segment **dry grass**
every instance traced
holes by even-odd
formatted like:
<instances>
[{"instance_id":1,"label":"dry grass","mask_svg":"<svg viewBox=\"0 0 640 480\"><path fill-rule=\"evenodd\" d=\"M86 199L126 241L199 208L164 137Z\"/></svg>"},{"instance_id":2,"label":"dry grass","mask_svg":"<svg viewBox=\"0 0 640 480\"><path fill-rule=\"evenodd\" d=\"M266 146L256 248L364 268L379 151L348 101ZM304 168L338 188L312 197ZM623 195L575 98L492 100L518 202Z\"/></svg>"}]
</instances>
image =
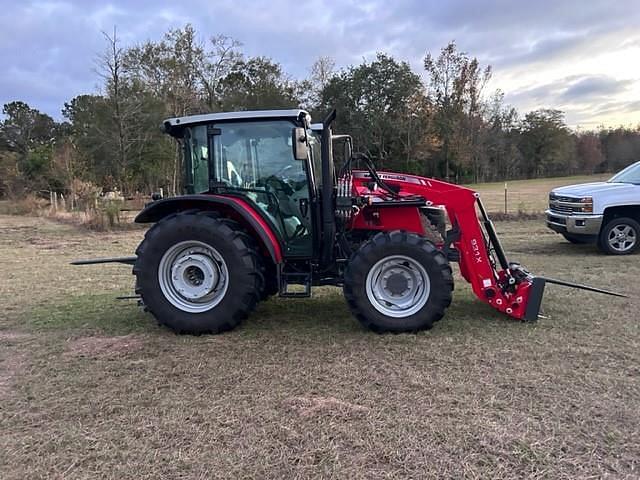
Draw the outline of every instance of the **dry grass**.
<instances>
[{"instance_id":1,"label":"dry grass","mask_svg":"<svg viewBox=\"0 0 640 480\"><path fill-rule=\"evenodd\" d=\"M545 299L547 318L531 325L508 320L477 301L459 277L449 314L432 330L415 335L378 335L362 330L349 313L338 289L320 288L313 299L268 301L236 331L219 336L183 337L160 328L132 302L116 301L115 295L130 293L133 279L127 266L71 267L67 262L76 258L131 254L143 231L97 234L38 218L0 216L0 295L0 368L3 393L0 409L0 478L396 478L638 478L640 466L640 327L637 320L640 266L637 256L622 259L602 256L592 246L573 246L547 230L540 221L500 222L497 227L510 254L538 273L614 288L634 296L629 301L549 286Z\"/></svg>"},{"instance_id":2,"label":"dry grass","mask_svg":"<svg viewBox=\"0 0 640 480\"><path fill-rule=\"evenodd\" d=\"M140 224L134 224L134 218L138 211L127 211L116 214L117 210L111 210L110 215L101 210L95 210L87 212L77 211L71 212L60 210L53 212L46 213L48 217L59 222L74 226L83 227L89 230L97 232L101 232L117 230L125 230L138 229L142 228Z\"/></svg>"},{"instance_id":3,"label":"dry grass","mask_svg":"<svg viewBox=\"0 0 640 480\"><path fill-rule=\"evenodd\" d=\"M64 207L64 203L60 202L59 209L53 209L48 201L33 195L29 195L23 198L12 200L0 200L0 215L10 215L44 217L73 226L83 227L89 230L100 232L116 230L139 229L140 225L133 223L135 217L141 208L144 198L137 198L125 204L121 202L111 201L100 201L98 209L68 211Z\"/></svg>"},{"instance_id":4,"label":"dry grass","mask_svg":"<svg viewBox=\"0 0 640 480\"><path fill-rule=\"evenodd\" d=\"M70 340L64 355L70 357L116 358L125 356L132 352L140 350L144 345L144 339L130 334L131 335L113 336L97 336L83 337Z\"/></svg>"},{"instance_id":5,"label":"dry grass","mask_svg":"<svg viewBox=\"0 0 640 480\"><path fill-rule=\"evenodd\" d=\"M549 178L544 178L533 180L524 180L512 181L507 183L508 192L507 213L512 215L517 214L539 214L547 208L548 202L548 193L556 187L588 182L603 181L611 177L610 173L588 176L580 176ZM479 192L488 211L504 214L504 182L469 185L469 187Z\"/></svg>"},{"instance_id":6,"label":"dry grass","mask_svg":"<svg viewBox=\"0 0 640 480\"><path fill-rule=\"evenodd\" d=\"M40 215L47 206L47 201L41 198L36 197L33 193L23 198L11 201L5 200L0 201L0 214L7 215Z\"/></svg>"}]
</instances>

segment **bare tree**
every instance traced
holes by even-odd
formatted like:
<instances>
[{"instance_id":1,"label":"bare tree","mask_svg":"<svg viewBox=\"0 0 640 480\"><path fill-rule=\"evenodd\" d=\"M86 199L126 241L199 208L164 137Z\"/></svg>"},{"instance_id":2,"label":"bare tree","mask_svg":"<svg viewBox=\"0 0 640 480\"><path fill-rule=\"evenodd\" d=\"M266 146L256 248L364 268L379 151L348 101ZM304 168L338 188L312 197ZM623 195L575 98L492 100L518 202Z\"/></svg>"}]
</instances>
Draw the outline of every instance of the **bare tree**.
<instances>
[{"instance_id":1,"label":"bare tree","mask_svg":"<svg viewBox=\"0 0 640 480\"><path fill-rule=\"evenodd\" d=\"M135 96L129 95L124 63L125 51L120 45L115 25L112 35L102 32L107 44L105 50L96 57L96 72L103 80L106 87L105 98L110 110L114 132L105 132L106 138L114 139L116 154L116 180L120 182L122 188L126 188L129 163L129 151L136 147L135 118L140 111L140 103L136 101Z\"/></svg>"},{"instance_id":2,"label":"bare tree","mask_svg":"<svg viewBox=\"0 0 640 480\"><path fill-rule=\"evenodd\" d=\"M242 58L242 54L240 51L241 43L233 38L223 35L218 35L210 38L209 43L211 48L205 52L205 56L206 62L198 66L197 73L206 96L206 105L210 111L216 111L219 107L219 87L220 81L232 72L234 68Z\"/></svg>"},{"instance_id":3,"label":"bare tree","mask_svg":"<svg viewBox=\"0 0 640 480\"><path fill-rule=\"evenodd\" d=\"M335 73L335 63L334 59L328 56L320 56L314 63L311 68L311 79L316 89L320 90L324 89Z\"/></svg>"},{"instance_id":4,"label":"bare tree","mask_svg":"<svg viewBox=\"0 0 640 480\"><path fill-rule=\"evenodd\" d=\"M309 80L306 82L306 86L310 90L306 94L306 103L316 106L320 104L322 99L322 93L335 75L335 61L330 56L319 56L311 67Z\"/></svg>"}]
</instances>

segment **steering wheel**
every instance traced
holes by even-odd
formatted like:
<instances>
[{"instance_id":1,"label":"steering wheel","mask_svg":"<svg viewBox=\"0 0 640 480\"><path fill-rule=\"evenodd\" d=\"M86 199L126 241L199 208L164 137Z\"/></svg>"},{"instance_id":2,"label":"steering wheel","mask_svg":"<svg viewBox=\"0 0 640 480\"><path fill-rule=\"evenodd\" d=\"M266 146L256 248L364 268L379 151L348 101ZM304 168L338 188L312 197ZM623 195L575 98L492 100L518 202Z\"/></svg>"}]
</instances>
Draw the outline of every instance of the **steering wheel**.
<instances>
[{"instance_id":1,"label":"steering wheel","mask_svg":"<svg viewBox=\"0 0 640 480\"><path fill-rule=\"evenodd\" d=\"M280 178L284 176L282 175L288 170L294 167L292 166L294 165L287 165L285 166L272 175L273 176Z\"/></svg>"},{"instance_id":2,"label":"steering wheel","mask_svg":"<svg viewBox=\"0 0 640 480\"><path fill-rule=\"evenodd\" d=\"M277 192L278 191L283 192L289 198L294 192L292 188L284 181L278 177L274 174L258 182L268 189L270 188Z\"/></svg>"}]
</instances>

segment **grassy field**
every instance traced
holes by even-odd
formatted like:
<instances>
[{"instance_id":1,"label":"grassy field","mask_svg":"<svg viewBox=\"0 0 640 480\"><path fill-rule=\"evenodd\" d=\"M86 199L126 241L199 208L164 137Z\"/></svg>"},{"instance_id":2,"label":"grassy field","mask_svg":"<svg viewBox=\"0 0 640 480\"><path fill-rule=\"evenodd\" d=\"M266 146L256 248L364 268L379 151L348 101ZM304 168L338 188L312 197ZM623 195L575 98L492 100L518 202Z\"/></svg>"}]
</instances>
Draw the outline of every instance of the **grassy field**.
<instances>
[{"instance_id":1,"label":"grassy field","mask_svg":"<svg viewBox=\"0 0 640 480\"><path fill-rule=\"evenodd\" d=\"M453 302L445 318L431 330L414 335L377 335L363 330L349 314L339 289L323 288L312 299L292 300L274 299L264 303L238 330L219 336L181 337L159 327L133 303L114 298L131 292L133 279L126 265L73 267L67 263L76 258L131 254L143 231L96 234L39 218L0 216L0 479L51 478L463 478L637 478L640 474L640 392L639 257L616 258L599 255L592 246L574 246L547 230L541 221L499 222L497 228L510 255L537 273L611 288L633 296L625 300L550 286L544 299L546 318L532 325L508 320L474 298L468 286L458 277Z\"/></svg>"},{"instance_id":2,"label":"grassy field","mask_svg":"<svg viewBox=\"0 0 640 480\"><path fill-rule=\"evenodd\" d=\"M548 205L548 194L553 188L580 183L604 181L611 177L611 174L599 174L599 175L546 178L531 180L519 180L507 182L507 213L514 214L519 212L534 213L544 212ZM469 185L470 187L479 192L485 205L489 212L497 212L504 213L504 182Z\"/></svg>"}]
</instances>

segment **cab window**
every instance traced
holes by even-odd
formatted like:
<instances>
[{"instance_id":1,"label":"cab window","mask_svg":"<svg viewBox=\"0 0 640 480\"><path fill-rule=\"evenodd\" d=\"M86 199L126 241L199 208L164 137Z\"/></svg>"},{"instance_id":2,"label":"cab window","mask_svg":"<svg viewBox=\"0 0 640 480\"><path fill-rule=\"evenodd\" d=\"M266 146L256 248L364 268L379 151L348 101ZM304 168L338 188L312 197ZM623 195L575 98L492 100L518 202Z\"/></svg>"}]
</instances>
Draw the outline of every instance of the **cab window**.
<instances>
[{"instance_id":1,"label":"cab window","mask_svg":"<svg viewBox=\"0 0 640 480\"><path fill-rule=\"evenodd\" d=\"M188 193L203 193L209 190L208 146L207 129L205 125L202 125L188 128L185 134L185 148L189 163L188 165L189 169L187 179L187 185Z\"/></svg>"},{"instance_id":2,"label":"cab window","mask_svg":"<svg viewBox=\"0 0 640 480\"><path fill-rule=\"evenodd\" d=\"M287 252L291 255L307 256L311 254L311 227L306 162L297 160L293 157L292 138L292 130L296 125L286 120L214 124L219 133L213 136L214 160L215 168L213 177L216 182L230 188L236 188L251 199L271 220L286 241Z\"/></svg>"}]
</instances>

